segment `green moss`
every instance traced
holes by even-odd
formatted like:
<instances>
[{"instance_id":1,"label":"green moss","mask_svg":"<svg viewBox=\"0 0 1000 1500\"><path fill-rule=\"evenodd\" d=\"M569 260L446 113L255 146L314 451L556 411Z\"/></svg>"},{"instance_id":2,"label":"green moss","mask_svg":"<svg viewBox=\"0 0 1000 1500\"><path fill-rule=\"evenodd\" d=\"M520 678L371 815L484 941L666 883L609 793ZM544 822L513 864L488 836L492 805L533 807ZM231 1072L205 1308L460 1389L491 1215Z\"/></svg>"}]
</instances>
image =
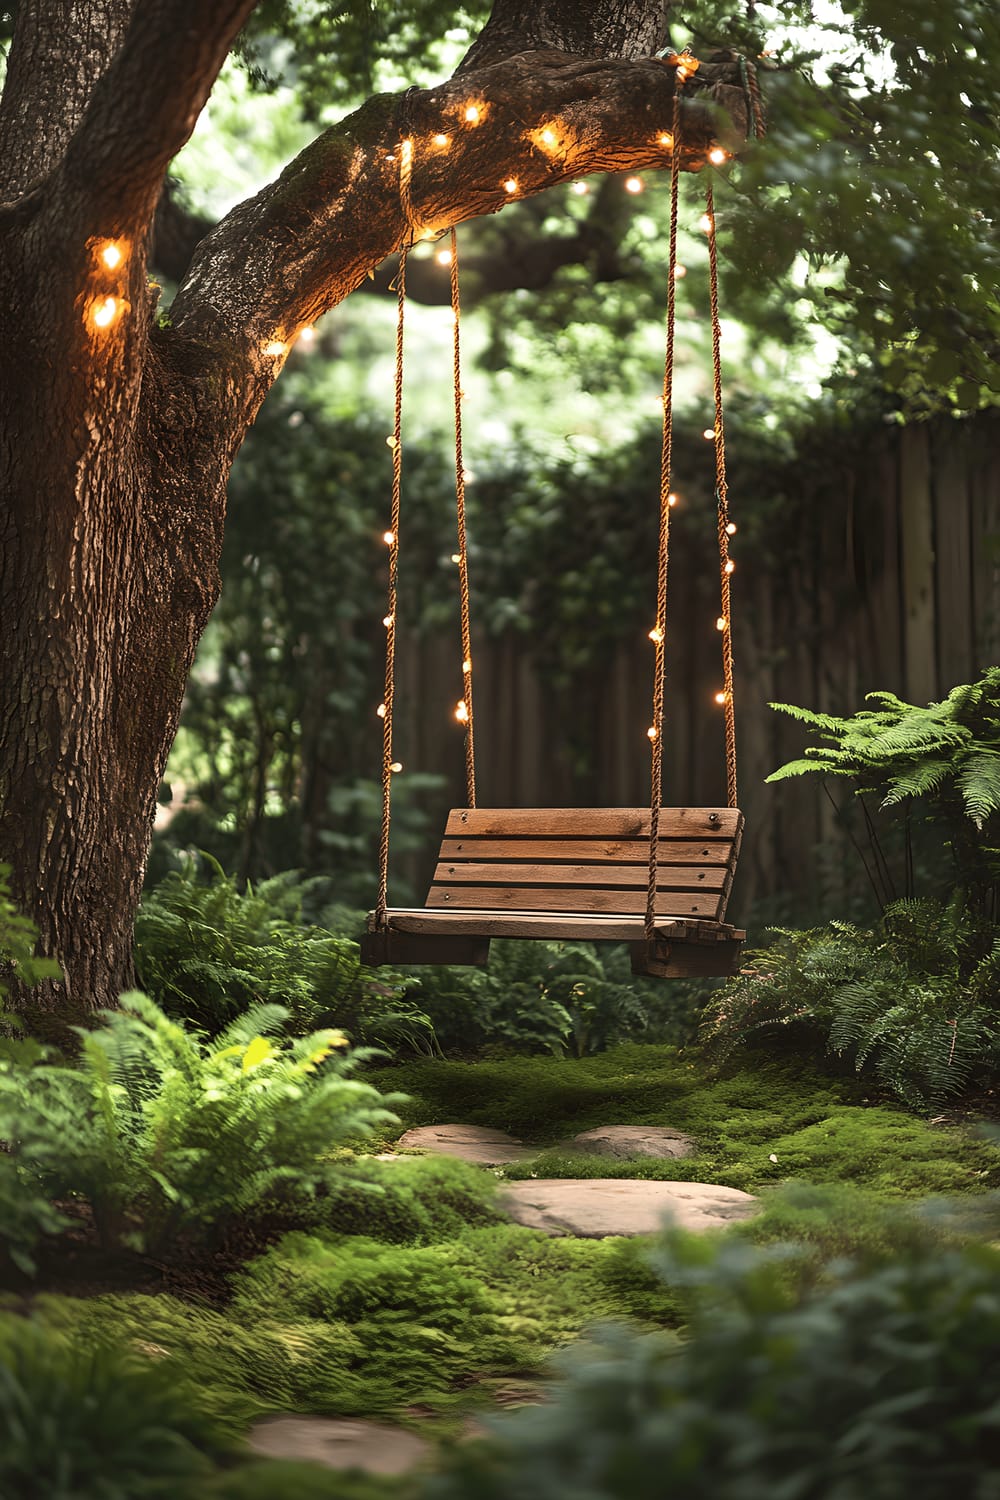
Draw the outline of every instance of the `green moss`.
<instances>
[{"instance_id":1,"label":"green moss","mask_svg":"<svg viewBox=\"0 0 1000 1500\"><path fill-rule=\"evenodd\" d=\"M469 1226L496 1222L502 1217L495 1204L497 1180L480 1168L448 1157L412 1156L385 1163L368 1157L344 1166L311 1208L310 1217L317 1226L343 1234L366 1235L385 1243L435 1244L459 1235Z\"/></svg>"},{"instance_id":2,"label":"green moss","mask_svg":"<svg viewBox=\"0 0 1000 1500\"><path fill-rule=\"evenodd\" d=\"M417 1481L402 1477L379 1477L337 1472L335 1476L325 1465L303 1462L265 1460L241 1467L218 1477L199 1493L197 1500L410 1500L417 1492Z\"/></svg>"}]
</instances>

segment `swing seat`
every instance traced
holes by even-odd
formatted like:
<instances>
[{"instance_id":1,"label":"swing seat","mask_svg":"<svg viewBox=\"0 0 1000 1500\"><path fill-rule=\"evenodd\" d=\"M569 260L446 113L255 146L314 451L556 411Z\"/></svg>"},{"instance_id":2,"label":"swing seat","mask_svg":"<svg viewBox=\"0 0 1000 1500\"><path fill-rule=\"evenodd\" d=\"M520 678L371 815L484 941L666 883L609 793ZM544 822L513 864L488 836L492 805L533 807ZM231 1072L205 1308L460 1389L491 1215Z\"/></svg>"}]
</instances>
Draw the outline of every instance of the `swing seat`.
<instances>
[{"instance_id":1,"label":"swing seat","mask_svg":"<svg viewBox=\"0 0 1000 1500\"><path fill-rule=\"evenodd\" d=\"M633 973L663 977L730 975L737 972L745 933L723 921L743 831L743 813L733 808L662 808L660 815L656 872L656 929L652 942L646 939L650 814L648 809L605 808L597 809L455 809L450 812L433 879L424 908L389 908L383 927L372 912L360 946L365 964L486 964L492 937L627 942L631 947Z\"/></svg>"}]
</instances>

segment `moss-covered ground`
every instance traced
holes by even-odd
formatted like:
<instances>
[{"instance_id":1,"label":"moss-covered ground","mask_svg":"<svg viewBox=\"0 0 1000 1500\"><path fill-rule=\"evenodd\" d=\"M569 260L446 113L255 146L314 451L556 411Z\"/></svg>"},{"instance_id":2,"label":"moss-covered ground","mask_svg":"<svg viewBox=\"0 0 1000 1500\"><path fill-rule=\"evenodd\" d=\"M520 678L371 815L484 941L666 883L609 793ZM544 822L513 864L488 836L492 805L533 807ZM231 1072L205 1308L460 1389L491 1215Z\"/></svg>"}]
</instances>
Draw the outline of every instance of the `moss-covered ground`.
<instances>
[{"instance_id":1,"label":"moss-covered ground","mask_svg":"<svg viewBox=\"0 0 1000 1500\"><path fill-rule=\"evenodd\" d=\"M762 1196L763 1213L730 1233L757 1241L797 1239L814 1258L879 1250L915 1235L951 1233L939 1220L928 1227L908 1207L930 1196L969 1200L1000 1183L1000 1149L974 1128L930 1122L865 1099L853 1081L817 1076L798 1063L764 1058L727 1077L713 1077L696 1058L668 1047L629 1045L581 1061L523 1058L467 1063L427 1061L382 1069L375 1082L408 1095L404 1125L460 1120L502 1128L541 1148L536 1157L499 1172L438 1158L406 1157L387 1164L370 1155L345 1164L339 1188L314 1203L300 1224L232 1275L229 1301L216 1307L164 1295L122 1292L83 1298L48 1293L34 1299L40 1321L85 1346L113 1338L186 1380L192 1400L228 1442L235 1442L255 1417L276 1412L368 1415L447 1436L479 1409L531 1397L553 1353L600 1319L627 1317L660 1328L677 1328L683 1317L681 1297L650 1268L648 1241L551 1239L505 1222L495 1205L500 1177L607 1175L694 1179L731 1185ZM614 1162L560 1145L578 1131L609 1123L663 1124L692 1133L697 1154L683 1160ZM208 1494L246 1500L256 1496L330 1494L310 1466L259 1462L217 1475ZM399 1486L360 1480L337 1491L347 1500L402 1493Z\"/></svg>"}]
</instances>

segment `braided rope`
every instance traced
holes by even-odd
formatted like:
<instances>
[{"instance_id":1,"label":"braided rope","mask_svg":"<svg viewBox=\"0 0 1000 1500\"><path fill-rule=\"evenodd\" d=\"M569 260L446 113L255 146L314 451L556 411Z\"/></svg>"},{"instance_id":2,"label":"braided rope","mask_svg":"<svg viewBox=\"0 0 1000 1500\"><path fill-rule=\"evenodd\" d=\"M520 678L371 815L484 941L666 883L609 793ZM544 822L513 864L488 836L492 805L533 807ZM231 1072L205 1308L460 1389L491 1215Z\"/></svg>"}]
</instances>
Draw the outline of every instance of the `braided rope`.
<instances>
[{"instance_id":1,"label":"braided rope","mask_svg":"<svg viewBox=\"0 0 1000 1500\"><path fill-rule=\"evenodd\" d=\"M453 317L453 366L455 433L456 508L460 597L462 664L462 695L457 712L466 725L465 744L465 759L468 808L476 808L473 687L471 639L471 617L465 501L465 475L462 438L462 403L460 337L460 298L457 235L454 226L450 231L451 300Z\"/></svg>"},{"instance_id":2,"label":"braided rope","mask_svg":"<svg viewBox=\"0 0 1000 1500\"><path fill-rule=\"evenodd\" d=\"M723 688L728 806L737 807L737 771L736 750L730 577L732 570L728 549L730 524L726 472L721 363L721 334L718 293L718 270L713 187L709 176L706 189L707 234L709 254L710 298L712 336L714 405L715 409L714 428L719 561L720 565L720 627L722 644Z\"/></svg>"},{"instance_id":3,"label":"braided rope","mask_svg":"<svg viewBox=\"0 0 1000 1500\"><path fill-rule=\"evenodd\" d=\"M375 927L384 928L387 924L388 869L393 752L394 667L397 599L397 581L402 461L402 417L405 281L407 250L405 244L401 250L397 278L397 316L391 506L389 534L388 603L386 618L386 648L383 711L382 788L382 812L379 857L379 881L375 912Z\"/></svg>"},{"instance_id":4,"label":"braided rope","mask_svg":"<svg viewBox=\"0 0 1000 1500\"><path fill-rule=\"evenodd\" d=\"M651 731L651 791L647 899L645 921L645 940L652 942L655 930L659 820L662 797L662 754L666 668L666 632L670 513L669 497L672 467L672 411L675 329L677 248L681 121L680 104L681 82L676 80L673 104L666 340L662 396L663 411L660 476L658 562L653 708Z\"/></svg>"}]
</instances>

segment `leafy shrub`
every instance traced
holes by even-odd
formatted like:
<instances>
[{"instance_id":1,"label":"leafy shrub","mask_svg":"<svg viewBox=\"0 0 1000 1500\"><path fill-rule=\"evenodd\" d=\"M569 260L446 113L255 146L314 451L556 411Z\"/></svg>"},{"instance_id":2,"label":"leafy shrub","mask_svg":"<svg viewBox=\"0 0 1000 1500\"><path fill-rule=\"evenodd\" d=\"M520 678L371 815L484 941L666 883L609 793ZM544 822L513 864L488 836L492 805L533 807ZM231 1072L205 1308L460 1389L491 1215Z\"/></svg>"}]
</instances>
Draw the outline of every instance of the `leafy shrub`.
<instances>
[{"instance_id":1,"label":"leafy shrub","mask_svg":"<svg viewBox=\"0 0 1000 1500\"><path fill-rule=\"evenodd\" d=\"M303 885L296 871L285 873L245 892L210 858L211 881L201 882L194 860L167 875L144 899L136 924L136 961L141 984L165 1011L214 1035L250 1005L272 1002L286 1007L297 1032L333 1025L345 1030L353 1040L390 1045L401 1043L419 1051L433 1049L433 1031L426 1015L401 997L398 975L374 972L361 966L357 942L300 922Z\"/></svg>"},{"instance_id":2,"label":"leafy shrub","mask_svg":"<svg viewBox=\"0 0 1000 1500\"><path fill-rule=\"evenodd\" d=\"M545 1405L495 1421L492 1442L462 1445L449 1473L426 1481L424 1500L581 1500L657 1500L669 1493L689 1500L799 1500L876 1495L882 1500L934 1500L947 1493L992 1500L998 1493L991 1455L1000 1436L1000 1255L981 1246L943 1252L923 1250L838 1274L812 1293L790 1288L783 1257L734 1244L684 1246L676 1241L656 1259L661 1277L689 1285L691 1338L682 1344L658 1334L637 1338L633 1330L608 1330L591 1351L564 1358L564 1380Z\"/></svg>"},{"instance_id":3,"label":"leafy shrub","mask_svg":"<svg viewBox=\"0 0 1000 1500\"><path fill-rule=\"evenodd\" d=\"M10 1026L13 1018L3 1014L3 1006L9 992L8 978L13 977L23 985L30 986L44 979L62 977L60 966L54 960L36 957L37 930L33 922L19 911L11 897L9 885L11 866L0 863L0 1014L5 1025Z\"/></svg>"},{"instance_id":4,"label":"leafy shrub","mask_svg":"<svg viewBox=\"0 0 1000 1500\"><path fill-rule=\"evenodd\" d=\"M974 1073L996 1066L1000 1034L1000 940L981 958L980 925L959 906L910 901L888 907L878 929L870 932L840 921L806 932L779 931L774 945L750 955L750 970L718 990L706 1008L702 1036L722 1061L738 1045L790 1027L799 1038L809 1032L835 1056L851 1058L858 1072L870 1071L880 1084L918 1111L967 1089Z\"/></svg>"},{"instance_id":5,"label":"leafy shrub","mask_svg":"<svg viewBox=\"0 0 1000 1500\"><path fill-rule=\"evenodd\" d=\"M402 1157L390 1164L365 1156L342 1165L335 1176L327 1181L309 1211L309 1219L317 1225L344 1234L369 1236L385 1243L432 1245L460 1235L471 1225L495 1223L500 1216L495 1204L496 1180L480 1168L452 1158L431 1155Z\"/></svg>"},{"instance_id":6,"label":"leafy shrub","mask_svg":"<svg viewBox=\"0 0 1000 1500\"><path fill-rule=\"evenodd\" d=\"M0 1493L8 1500L168 1500L193 1493L195 1484L212 1469L205 1450L220 1447L221 1435L215 1424L203 1414L182 1371L146 1359L138 1351L115 1345L100 1336L89 1347L33 1320L9 1316L0 1316Z\"/></svg>"},{"instance_id":7,"label":"leafy shrub","mask_svg":"<svg viewBox=\"0 0 1000 1500\"><path fill-rule=\"evenodd\" d=\"M328 1030L289 1042L272 1040L287 1022L287 1012L277 1006L256 1006L211 1044L167 1018L147 996L123 995L120 1011L104 1013L103 1027L83 1034L79 1062L59 1066L45 1058L30 1065L0 1059L0 1139L8 1142L7 1172L24 1200L78 1198L89 1203L101 1241L111 1248L127 1243L154 1252L180 1232L204 1236L219 1222L260 1207L270 1196L311 1194L333 1171L330 1154L337 1145L394 1118L376 1089L346 1076L366 1054L337 1055L346 1044L344 1033ZM31 1253L22 1218L17 1250L23 1262Z\"/></svg>"}]
</instances>

